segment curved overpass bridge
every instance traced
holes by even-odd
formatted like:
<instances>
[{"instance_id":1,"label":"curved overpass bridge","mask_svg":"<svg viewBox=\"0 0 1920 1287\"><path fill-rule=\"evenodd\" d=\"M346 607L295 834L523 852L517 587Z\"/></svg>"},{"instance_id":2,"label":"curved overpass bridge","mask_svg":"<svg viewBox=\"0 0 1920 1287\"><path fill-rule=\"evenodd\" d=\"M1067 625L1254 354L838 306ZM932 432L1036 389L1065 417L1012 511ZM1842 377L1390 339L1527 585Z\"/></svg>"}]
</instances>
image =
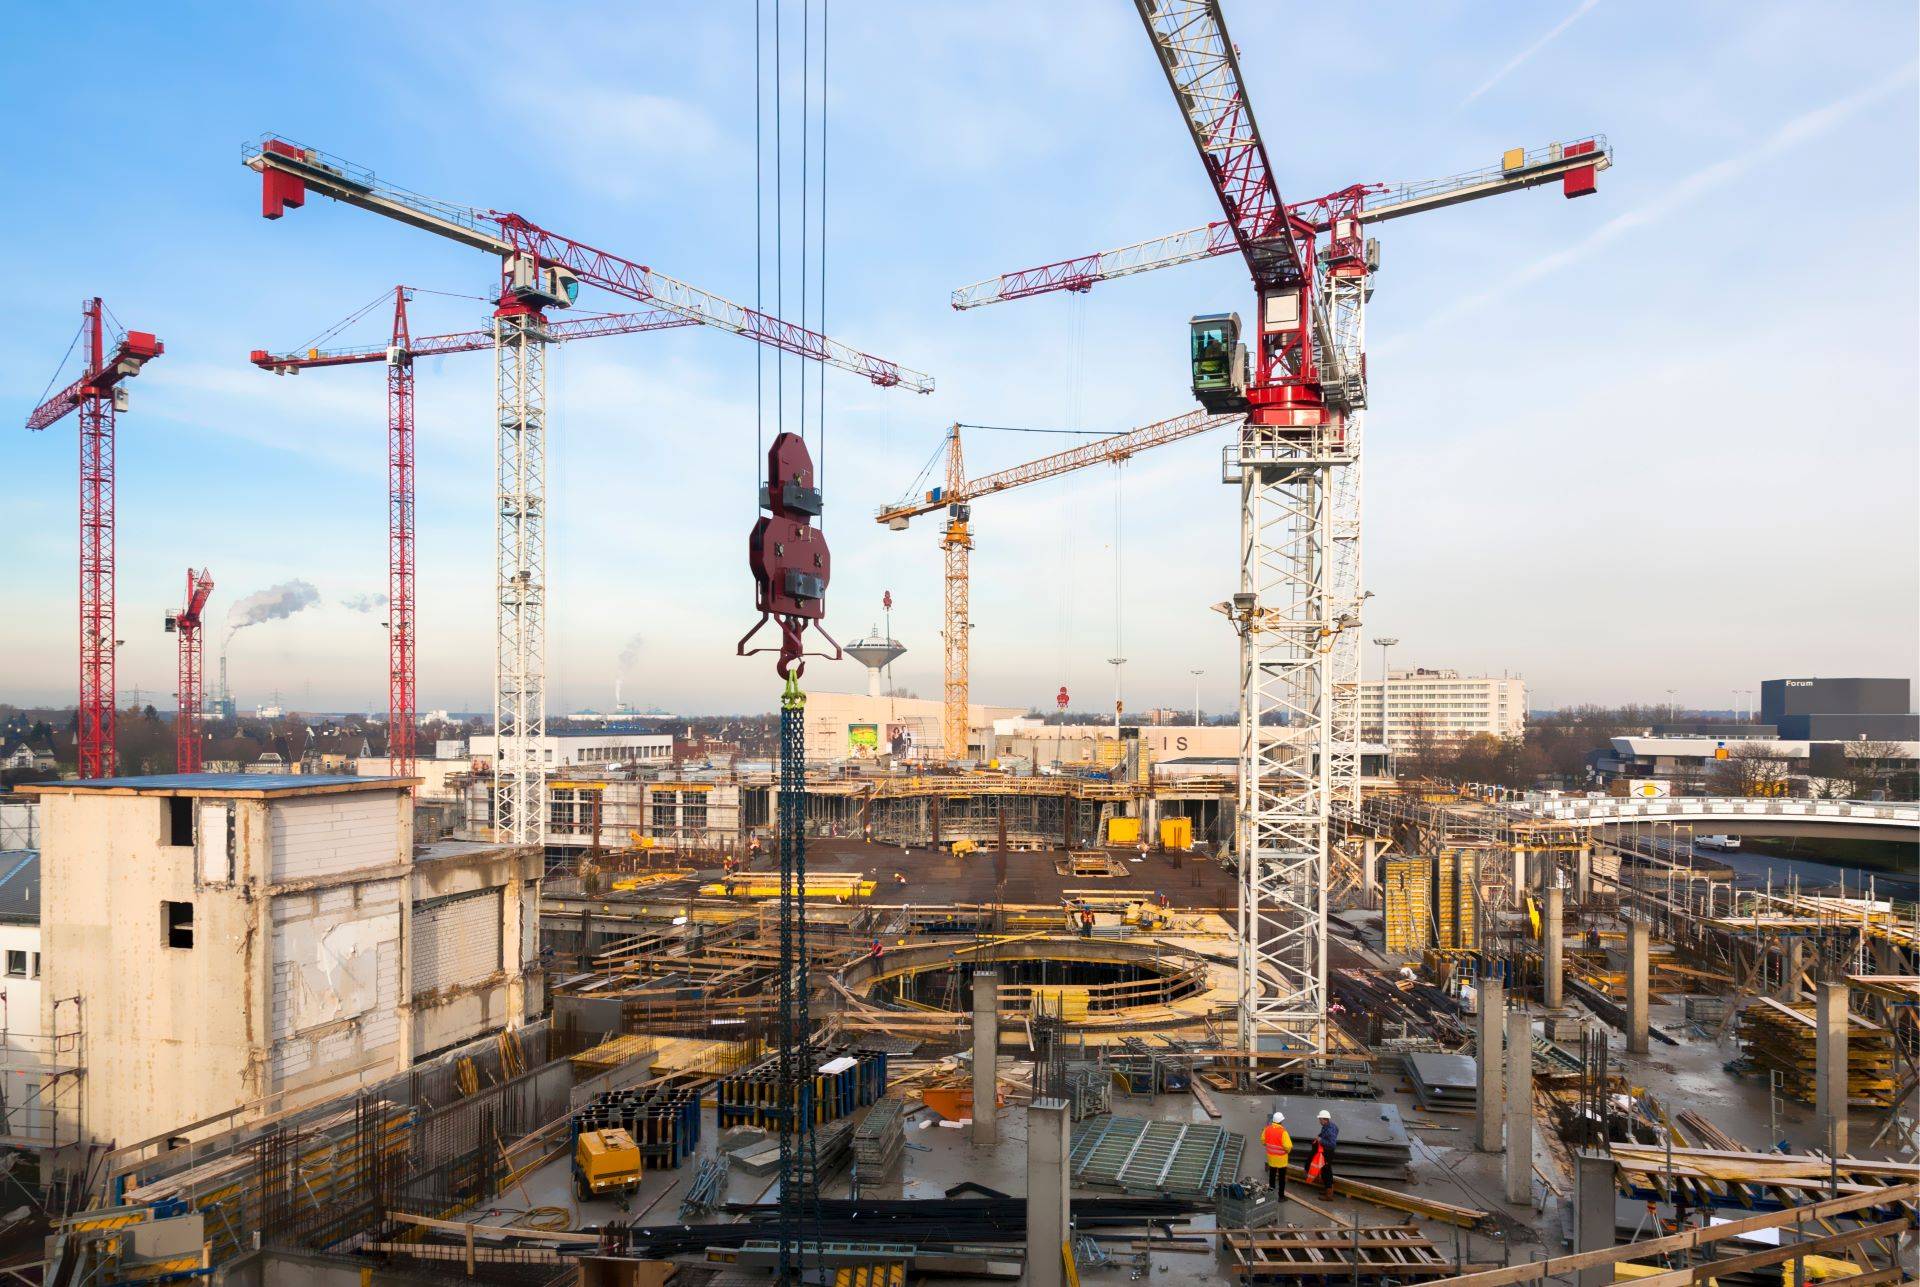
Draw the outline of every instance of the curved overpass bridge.
<instances>
[{"instance_id":1,"label":"curved overpass bridge","mask_svg":"<svg viewBox=\"0 0 1920 1287\"><path fill-rule=\"evenodd\" d=\"M1651 822L1692 824L1695 834L1781 835L1920 843L1920 804L1790 799L1681 797L1677 798L1618 798L1534 801L1507 799L1498 805L1515 820L1531 819L1573 827L1601 829Z\"/></svg>"}]
</instances>

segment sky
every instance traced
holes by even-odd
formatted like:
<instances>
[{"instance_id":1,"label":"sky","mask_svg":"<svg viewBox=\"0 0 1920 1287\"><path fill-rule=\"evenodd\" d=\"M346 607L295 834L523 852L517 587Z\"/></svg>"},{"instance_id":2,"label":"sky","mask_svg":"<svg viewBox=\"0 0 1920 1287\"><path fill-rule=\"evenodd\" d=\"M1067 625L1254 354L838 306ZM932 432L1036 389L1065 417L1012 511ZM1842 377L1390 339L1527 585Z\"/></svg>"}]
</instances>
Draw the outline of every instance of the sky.
<instances>
[{"instance_id":1,"label":"sky","mask_svg":"<svg viewBox=\"0 0 1920 1287\"><path fill-rule=\"evenodd\" d=\"M1912 3L1664 3L1618 0L1312 6L1234 1L1225 12L1283 195L1295 201L1357 182L1431 178L1495 163L1503 149L1606 133L1617 155L1594 196L1566 202L1552 186L1386 224L1370 316L1365 541L1369 633L1398 637L1393 663L1525 676L1535 707L1635 700L1727 709L1767 676L1915 673L1920 621L1915 12ZM529 27L524 6L235 7L200 3L117 15L108 33L54 6L10 6L0 18L10 69L0 94L0 222L16 287L0 339L0 401L20 422L55 372L88 294L168 347L133 383L118 453L120 693L170 706L175 648L162 626L191 566L212 568L215 620L270 586L305 580L319 601L235 636L229 661L236 698L324 709L385 709L385 558L385 378L379 366L271 377L246 363L250 349L298 346L400 282L419 287L416 334L483 326L492 269L483 255L323 199L268 223L240 147L266 130L347 157L406 189L526 217L740 301L755 294L754 7L741 1L707 6L564 6ZM826 380L825 529L835 557L827 625L843 642L875 625L891 590L898 684L938 696L941 555L933 522L887 532L870 515L913 483L951 422L1119 431L1189 411L1184 324L1193 313L1253 310L1243 265L1230 258L961 314L946 303L956 285L1217 219L1220 212L1130 4L898 4L839 0L829 18L826 331L937 378L932 396L877 388L838 371ZM755 614L743 546L755 516L756 348L739 336L695 328L557 346L550 363L550 709L608 706L619 675L630 703L692 713L771 710L779 688L767 659L733 656ZM1235 640L1212 606L1235 589L1237 494L1221 484L1218 433L987 500L974 510L972 679L976 701L1044 705L1063 683L1088 710L1111 702L1118 655L1128 707L1191 705L1233 707ZM418 374L420 707L487 709L491 696L491 370L485 353L425 360ZM43 434L0 433L10 610L0 614L0 701L71 702L75 668L75 434L71 418ZM1069 438L971 432L965 446L975 474L1068 446ZM865 672L851 661L809 666L810 687L861 691ZM384 342L379 310L340 342Z\"/></svg>"}]
</instances>

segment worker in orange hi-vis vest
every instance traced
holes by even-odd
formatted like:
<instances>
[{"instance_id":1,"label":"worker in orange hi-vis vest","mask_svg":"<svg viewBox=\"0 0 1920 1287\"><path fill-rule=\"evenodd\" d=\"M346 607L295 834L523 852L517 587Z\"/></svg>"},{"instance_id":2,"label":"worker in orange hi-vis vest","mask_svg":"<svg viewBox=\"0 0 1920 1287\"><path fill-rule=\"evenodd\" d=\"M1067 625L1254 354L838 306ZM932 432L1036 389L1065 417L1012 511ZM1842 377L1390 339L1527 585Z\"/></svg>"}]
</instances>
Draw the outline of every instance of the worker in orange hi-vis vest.
<instances>
[{"instance_id":1,"label":"worker in orange hi-vis vest","mask_svg":"<svg viewBox=\"0 0 1920 1287\"><path fill-rule=\"evenodd\" d=\"M1276 1111L1262 1133L1262 1141L1266 1158L1268 1180L1278 1198L1284 1200L1287 1170L1293 1140L1284 1124L1284 1114Z\"/></svg>"}]
</instances>

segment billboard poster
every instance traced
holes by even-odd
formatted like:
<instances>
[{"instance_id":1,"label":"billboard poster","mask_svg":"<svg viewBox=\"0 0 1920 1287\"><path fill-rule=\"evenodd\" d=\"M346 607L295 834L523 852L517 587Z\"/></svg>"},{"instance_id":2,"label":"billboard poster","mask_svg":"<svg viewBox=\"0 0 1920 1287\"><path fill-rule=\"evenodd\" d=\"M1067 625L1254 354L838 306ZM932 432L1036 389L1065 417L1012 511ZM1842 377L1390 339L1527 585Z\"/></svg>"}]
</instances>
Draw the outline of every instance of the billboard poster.
<instances>
[{"instance_id":1,"label":"billboard poster","mask_svg":"<svg viewBox=\"0 0 1920 1287\"><path fill-rule=\"evenodd\" d=\"M851 755L863 757L870 757L877 753L879 745L879 725L870 723L863 724L850 724L848 728L848 750Z\"/></svg>"},{"instance_id":2,"label":"billboard poster","mask_svg":"<svg viewBox=\"0 0 1920 1287\"><path fill-rule=\"evenodd\" d=\"M886 733L887 741L891 754L897 758L910 758L914 747L914 737L911 728L907 724L896 723L887 725Z\"/></svg>"}]
</instances>

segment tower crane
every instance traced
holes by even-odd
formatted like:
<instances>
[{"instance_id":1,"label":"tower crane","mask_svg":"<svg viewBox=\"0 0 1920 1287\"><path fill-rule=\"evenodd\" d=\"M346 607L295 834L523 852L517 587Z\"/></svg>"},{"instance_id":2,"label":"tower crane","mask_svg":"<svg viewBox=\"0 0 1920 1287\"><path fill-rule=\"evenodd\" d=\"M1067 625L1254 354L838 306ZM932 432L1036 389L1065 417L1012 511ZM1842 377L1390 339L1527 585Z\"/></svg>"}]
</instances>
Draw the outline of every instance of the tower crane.
<instances>
[{"instance_id":1,"label":"tower crane","mask_svg":"<svg viewBox=\"0 0 1920 1287\"><path fill-rule=\"evenodd\" d=\"M1221 607L1240 640L1239 955L1237 976L1240 1043L1257 1075L1325 1050L1326 920L1330 805L1359 799L1357 698L1360 632L1360 437L1366 401L1365 308L1379 251L1362 230L1369 224L1560 179L1566 197L1587 196L1613 158L1603 137L1504 154L1500 167L1416 185L1359 184L1297 206L1282 200L1218 0L1134 0L1225 219L1169 236L1008 274L954 292L956 309L1065 289L1081 292L1102 281L1236 251L1244 259L1256 291L1251 355L1242 344L1237 314L1197 315L1188 325L1193 392L1209 411L1245 410L1241 433L1223 454L1222 481L1239 489L1241 568L1237 592Z\"/></svg>"},{"instance_id":2,"label":"tower crane","mask_svg":"<svg viewBox=\"0 0 1920 1287\"><path fill-rule=\"evenodd\" d=\"M115 636L115 416L128 405L124 383L165 350L153 333L133 331L116 334L108 348L104 305L98 296L84 302L82 330L86 343L86 364L81 376L37 406L25 421L28 431L45 430L71 413L79 413L79 678L77 764L80 778L112 777L116 771Z\"/></svg>"},{"instance_id":3,"label":"tower crane","mask_svg":"<svg viewBox=\"0 0 1920 1287\"><path fill-rule=\"evenodd\" d=\"M864 377L878 386L932 392L932 377L852 348L799 324L742 306L634 261L549 230L515 213L483 210L429 198L386 183L362 166L269 134L244 148L242 162L261 176L262 217L277 220L314 192L494 256L500 261L500 288L492 325L495 357L496 537L495 728L497 743L493 803L496 834L511 844L545 844L544 768L534 752L545 732L545 348L551 337L548 310L572 307L583 284Z\"/></svg>"},{"instance_id":4,"label":"tower crane","mask_svg":"<svg viewBox=\"0 0 1920 1287\"><path fill-rule=\"evenodd\" d=\"M948 516L941 543L944 552L943 701L943 753L950 762L964 759L967 752L969 677L969 568L972 545L971 508L977 499L1102 463L1119 464L1143 450L1184 439L1241 420L1240 413L1192 412L1124 433L1103 437L1070 449L969 480L965 472L960 423L949 426L945 486L877 510L876 521L894 530L906 530L911 518L945 509Z\"/></svg>"},{"instance_id":5,"label":"tower crane","mask_svg":"<svg viewBox=\"0 0 1920 1287\"><path fill-rule=\"evenodd\" d=\"M1360 182L1320 197L1286 206L1290 218L1327 240L1320 253L1319 310L1323 386L1334 388L1330 401L1343 405L1350 461L1332 474L1329 506L1332 597L1335 619L1350 622L1331 642L1330 792L1333 805L1356 809L1360 801L1360 616L1365 597L1361 576L1362 433L1366 399L1365 310L1380 263L1378 242L1361 236L1375 224L1558 181L1566 198L1594 192L1598 172L1612 166L1612 150L1604 136L1591 136L1570 142L1507 150L1496 164L1440 178L1400 183ZM1230 223L1222 220L1142 242L1000 275L953 291L950 303L958 311L1062 290L1083 293L1104 282L1228 254L1238 249ZM1218 330L1194 337L1196 363L1209 345L1208 371L1195 373L1196 393L1235 375L1218 360L1239 320L1228 315L1205 320Z\"/></svg>"},{"instance_id":6,"label":"tower crane","mask_svg":"<svg viewBox=\"0 0 1920 1287\"><path fill-rule=\"evenodd\" d=\"M183 774L199 772L203 763L198 724L203 715L203 684L204 662L203 611L214 587L209 569L197 572L189 568L186 575L186 593L183 609L166 617L166 628L178 636L178 683L175 721L176 771Z\"/></svg>"},{"instance_id":7,"label":"tower crane","mask_svg":"<svg viewBox=\"0 0 1920 1287\"><path fill-rule=\"evenodd\" d=\"M415 770L417 731L415 595L415 358L493 348L492 331L468 331L415 338L411 334L406 305L415 292L407 286L394 289L391 338L389 344L278 354L253 349L249 360L257 367L282 376L302 371L381 362L387 367L389 568L388 614L389 692L388 754L390 775L410 778ZM640 313L586 317L551 323L547 328L549 342L690 326L694 321L660 308Z\"/></svg>"}]
</instances>

